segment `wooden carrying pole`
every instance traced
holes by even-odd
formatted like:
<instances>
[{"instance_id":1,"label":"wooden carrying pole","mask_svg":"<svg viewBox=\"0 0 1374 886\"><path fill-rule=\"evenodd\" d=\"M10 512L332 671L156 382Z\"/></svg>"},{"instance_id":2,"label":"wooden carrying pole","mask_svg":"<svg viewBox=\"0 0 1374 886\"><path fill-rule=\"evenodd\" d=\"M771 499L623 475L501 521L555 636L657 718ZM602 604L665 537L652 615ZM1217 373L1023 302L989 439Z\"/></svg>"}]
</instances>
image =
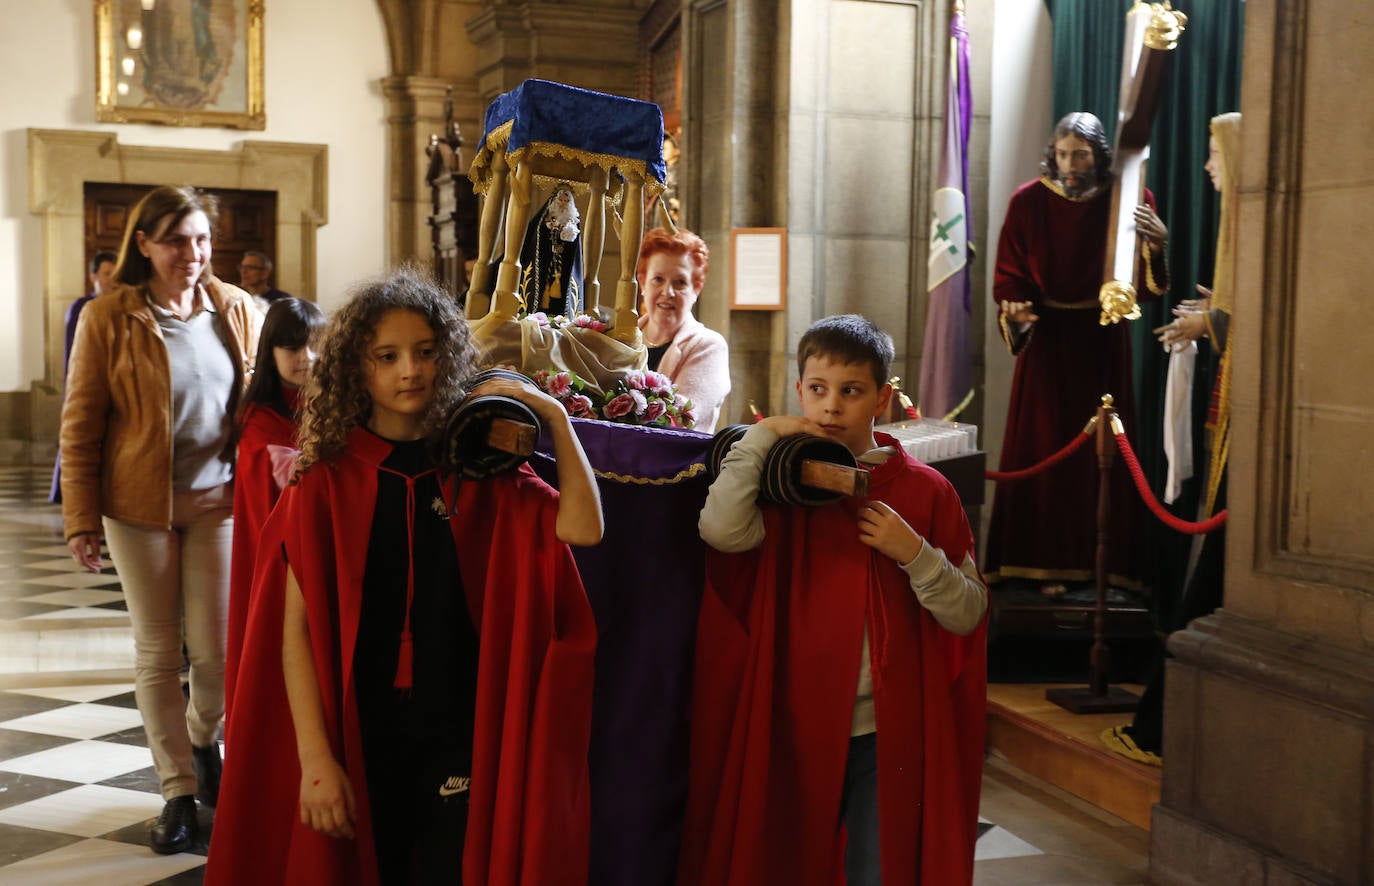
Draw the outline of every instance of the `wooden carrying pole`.
<instances>
[{"instance_id":1,"label":"wooden carrying pole","mask_svg":"<svg viewBox=\"0 0 1374 886\"><path fill-rule=\"evenodd\" d=\"M1113 395L1105 394L1097 411L1096 441L1099 475L1097 510L1097 542L1095 562L1096 596L1093 623L1093 642L1090 655L1089 684L1086 688L1059 688L1047 690L1046 699L1074 713L1105 713L1134 711L1140 700L1135 694L1109 686L1110 652L1105 639L1107 609L1108 563L1110 549L1111 473L1116 447L1115 435L1121 432L1120 421L1113 407Z\"/></svg>"},{"instance_id":2,"label":"wooden carrying pole","mask_svg":"<svg viewBox=\"0 0 1374 886\"><path fill-rule=\"evenodd\" d=\"M804 459L801 466L800 481L804 486L840 493L847 496L867 496L869 489L870 476L868 472L858 468L844 466L814 459Z\"/></svg>"},{"instance_id":3,"label":"wooden carrying pole","mask_svg":"<svg viewBox=\"0 0 1374 886\"><path fill-rule=\"evenodd\" d=\"M538 429L529 423L503 418L494 418L491 422L486 441L488 446L492 449L520 456L527 456L533 453L538 435Z\"/></svg>"}]
</instances>

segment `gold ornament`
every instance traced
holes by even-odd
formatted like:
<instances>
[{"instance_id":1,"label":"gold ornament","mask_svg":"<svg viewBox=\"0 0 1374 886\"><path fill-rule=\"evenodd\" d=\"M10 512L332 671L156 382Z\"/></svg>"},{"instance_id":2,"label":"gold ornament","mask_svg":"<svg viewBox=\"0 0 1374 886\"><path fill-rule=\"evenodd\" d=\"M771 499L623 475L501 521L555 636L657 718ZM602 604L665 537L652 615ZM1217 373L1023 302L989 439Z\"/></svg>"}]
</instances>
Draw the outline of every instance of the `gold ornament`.
<instances>
[{"instance_id":1,"label":"gold ornament","mask_svg":"<svg viewBox=\"0 0 1374 886\"><path fill-rule=\"evenodd\" d=\"M1136 290L1130 283L1112 279L1103 284L1099 293L1099 301L1101 309L1099 321L1100 325L1116 324L1123 320L1135 320L1142 316L1136 297Z\"/></svg>"}]
</instances>

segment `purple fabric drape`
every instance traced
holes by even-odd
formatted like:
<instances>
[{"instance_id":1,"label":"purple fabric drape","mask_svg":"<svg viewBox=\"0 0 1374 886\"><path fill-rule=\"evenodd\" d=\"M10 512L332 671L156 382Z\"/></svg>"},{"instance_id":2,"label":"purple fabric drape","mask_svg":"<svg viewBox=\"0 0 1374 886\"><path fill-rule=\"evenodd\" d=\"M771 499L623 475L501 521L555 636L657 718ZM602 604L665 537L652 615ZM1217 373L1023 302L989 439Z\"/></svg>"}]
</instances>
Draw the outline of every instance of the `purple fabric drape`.
<instances>
[{"instance_id":1,"label":"purple fabric drape","mask_svg":"<svg viewBox=\"0 0 1374 886\"><path fill-rule=\"evenodd\" d=\"M944 137L938 185L932 200L932 215L928 269L928 307L922 355L918 405L924 415L940 419L960 407L972 388L969 342L971 299L969 269L971 218L968 196L968 169L967 142L973 113L969 80L969 41L963 13L955 11L950 24L950 57Z\"/></svg>"},{"instance_id":2,"label":"purple fabric drape","mask_svg":"<svg viewBox=\"0 0 1374 886\"><path fill-rule=\"evenodd\" d=\"M696 524L710 481L703 462L712 437L705 434L573 419L573 426L595 471L607 526L600 546L572 549L597 620L598 636L590 759L592 790L591 857L588 882L606 886L668 886L674 879L687 792L688 724L695 631L704 578L704 549ZM547 435L530 463L543 478L556 486L556 469Z\"/></svg>"}]
</instances>

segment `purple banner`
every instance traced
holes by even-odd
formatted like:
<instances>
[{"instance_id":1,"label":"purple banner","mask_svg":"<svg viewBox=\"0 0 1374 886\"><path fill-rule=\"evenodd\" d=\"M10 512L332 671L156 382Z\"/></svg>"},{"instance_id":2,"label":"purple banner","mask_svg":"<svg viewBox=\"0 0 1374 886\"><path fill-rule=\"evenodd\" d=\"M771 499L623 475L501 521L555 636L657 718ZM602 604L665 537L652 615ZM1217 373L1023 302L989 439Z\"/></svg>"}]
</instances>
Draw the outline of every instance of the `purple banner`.
<instances>
[{"instance_id":1,"label":"purple banner","mask_svg":"<svg viewBox=\"0 0 1374 886\"><path fill-rule=\"evenodd\" d=\"M971 213L967 194L968 170L967 147L972 108L969 80L969 39L963 13L957 10L951 19L947 103L939 177L932 201L930 241L928 260L928 306L922 355L918 406L924 416L946 419L963 407L973 388L969 351L971 296L968 264L971 242Z\"/></svg>"}]
</instances>

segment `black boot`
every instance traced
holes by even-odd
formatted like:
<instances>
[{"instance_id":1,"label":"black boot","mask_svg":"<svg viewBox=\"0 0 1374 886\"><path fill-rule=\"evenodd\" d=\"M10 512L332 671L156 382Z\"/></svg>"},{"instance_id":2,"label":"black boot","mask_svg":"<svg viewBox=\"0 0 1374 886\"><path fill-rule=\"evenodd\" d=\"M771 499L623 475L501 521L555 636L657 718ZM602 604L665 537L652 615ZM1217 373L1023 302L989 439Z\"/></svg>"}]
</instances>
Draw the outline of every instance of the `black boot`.
<instances>
[{"instance_id":1,"label":"black boot","mask_svg":"<svg viewBox=\"0 0 1374 886\"><path fill-rule=\"evenodd\" d=\"M193 762L198 782L196 798L202 805L212 808L216 807L218 798L222 772L222 760L218 742L213 742L209 747L193 747Z\"/></svg>"},{"instance_id":2,"label":"black boot","mask_svg":"<svg viewBox=\"0 0 1374 886\"><path fill-rule=\"evenodd\" d=\"M150 834L150 846L156 852L162 854L171 854L185 851L190 848L195 837L198 825L195 798L189 795L168 800L156 823L152 826Z\"/></svg>"}]
</instances>

